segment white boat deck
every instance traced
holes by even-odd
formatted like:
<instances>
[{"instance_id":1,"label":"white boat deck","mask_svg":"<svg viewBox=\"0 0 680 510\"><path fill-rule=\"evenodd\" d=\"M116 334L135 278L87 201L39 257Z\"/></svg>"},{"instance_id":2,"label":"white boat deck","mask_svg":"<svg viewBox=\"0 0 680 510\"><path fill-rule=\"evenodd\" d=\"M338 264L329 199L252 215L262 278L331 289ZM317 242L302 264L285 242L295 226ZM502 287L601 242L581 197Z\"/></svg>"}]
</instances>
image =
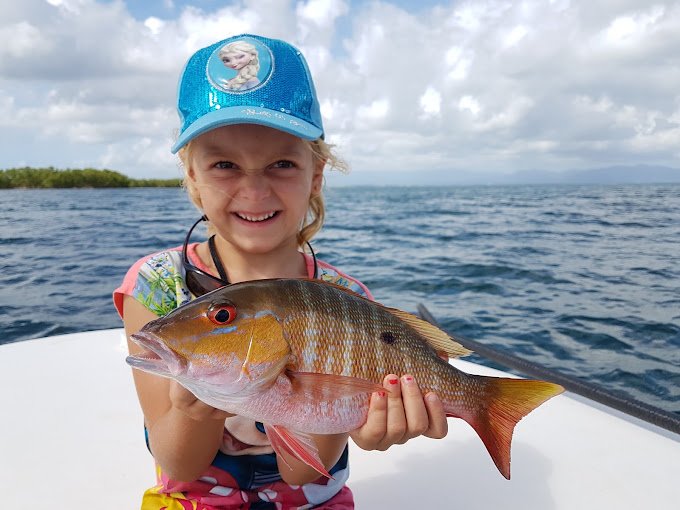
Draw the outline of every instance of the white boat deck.
<instances>
[{"instance_id":1,"label":"white boat deck","mask_svg":"<svg viewBox=\"0 0 680 510\"><path fill-rule=\"evenodd\" d=\"M554 398L518 424L513 442L512 479L508 482L497 471L480 440L468 425L460 420L449 420L450 432L444 440L419 438L385 452L365 452L352 445L350 486L354 492L357 509L405 509L428 508L528 510L649 509L671 509L680 506L680 436L567 394ZM0 478L2 509L33 510L37 508L118 510L139 508L142 492L155 484L153 461L144 444L141 416L130 372L124 360L127 352L121 329L51 337L0 346ZM462 361L452 363L467 372L503 375L490 369Z\"/></svg>"}]
</instances>

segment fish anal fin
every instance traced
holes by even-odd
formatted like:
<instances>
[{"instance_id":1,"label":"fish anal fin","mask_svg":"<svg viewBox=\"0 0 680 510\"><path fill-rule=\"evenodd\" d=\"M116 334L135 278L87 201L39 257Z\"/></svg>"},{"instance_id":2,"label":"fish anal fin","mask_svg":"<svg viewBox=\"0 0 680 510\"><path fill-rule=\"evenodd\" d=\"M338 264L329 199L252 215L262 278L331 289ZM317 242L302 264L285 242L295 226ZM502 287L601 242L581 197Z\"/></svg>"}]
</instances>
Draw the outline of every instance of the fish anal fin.
<instances>
[{"instance_id":1,"label":"fish anal fin","mask_svg":"<svg viewBox=\"0 0 680 510\"><path fill-rule=\"evenodd\" d=\"M366 394L384 390L382 385L367 380L354 377L330 374L323 374L308 372L298 372L288 371L287 374L292 384L293 392L304 395L308 399L327 402L341 398L350 397L362 394Z\"/></svg>"},{"instance_id":2,"label":"fish anal fin","mask_svg":"<svg viewBox=\"0 0 680 510\"><path fill-rule=\"evenodd\" d=\"M278 457L282 459L285 465L290 469L292 469L286 458L285 453L305 463L324 476L331 479L334 479L326 470L319 456L317 448L311 436L301 433L292 431L284 427L275 425L265 425L265 430L268 438L272 446Z\"/></svg>"},{"instance_id":3,"label":"fish anal fin","mask_svg":"<svg viewBox=\"0 0 680 510\"><path fill-rule=\"evenodd\" d=\"M463 357L474 352L464 347L453 339L445 332L433 325L409 313L396 309L384 307L388 311L404 322L424 338L439 354L444 353L452 358Z\"/></svg>"},{"instance_id":4,"label":"fish anal fin","mask_svg":"<svg viewBox=\"0 0 680 510\"><path fill-rule=\"evenodd\" d=\"M516 424L525 416L549 399L563 392L564 388L556 384L535 380L486 377L482 376L474 376L484 378L489 385L488 396L485 405L480 405L477 409L464 412L448 409L446 403L444 405L447 415L458 416L470 424L481 438L499 471L506 479L510 479L510 458L512 437Z\"/></svg>"}]
</instances>

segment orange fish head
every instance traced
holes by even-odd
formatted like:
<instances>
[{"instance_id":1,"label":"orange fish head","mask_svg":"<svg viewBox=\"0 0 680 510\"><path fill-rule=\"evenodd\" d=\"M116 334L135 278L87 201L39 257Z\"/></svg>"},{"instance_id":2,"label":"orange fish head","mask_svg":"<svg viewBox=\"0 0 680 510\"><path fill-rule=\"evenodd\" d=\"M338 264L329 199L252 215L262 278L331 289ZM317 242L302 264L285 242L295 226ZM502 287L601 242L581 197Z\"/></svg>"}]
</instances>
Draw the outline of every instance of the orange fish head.
<instances>
[{"instance_id":1,"label":"orange fish head","mask_svg":"<svg viewBox=\"0 0 680 510\"><path fill-rule=\"evenodd\" d=\"M284 337L283 326L273 312L260 310L249 302L240 306L217 291L206 295L189 303L146 325L132 339L147 351L141 355L128 357L128 363L138 369L178 380L190 390L198 385L211 388L211 392L219 391L222 395L249 395L274 381L284 369L290 354L290 349Z\"/></svg>"}]
</instances>

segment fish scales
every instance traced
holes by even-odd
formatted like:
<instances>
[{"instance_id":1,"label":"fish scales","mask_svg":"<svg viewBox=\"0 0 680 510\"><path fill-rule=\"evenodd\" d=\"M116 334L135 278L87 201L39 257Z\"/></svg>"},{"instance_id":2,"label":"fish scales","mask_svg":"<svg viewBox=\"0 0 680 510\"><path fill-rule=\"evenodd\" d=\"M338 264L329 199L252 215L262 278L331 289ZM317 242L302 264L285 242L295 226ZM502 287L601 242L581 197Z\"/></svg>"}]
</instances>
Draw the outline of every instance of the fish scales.
<instances>
[{"instance_id":1,"label":"fish scales","mask_svg":"<svg viewBox=\"0 0 680 510\"><path fill-rule=\"evenodd\" d=\"M510 475L510 445L515 424L524 416L563 389L557 385L540 381L496 378L470 375L456 369L438 356L439 352L458 357L468 352L443 332L409 314L382 306L341 287L317 280L278 279L247 282L231 285L205 295L148 324L132 339L158 356L130 356L127 361L135 368L178 380L200 399L216 407L263 422L270 437L278 437L272 425L287 430L294 436L298 433L330 434L351 431L365 422L371 392L381 387L384 376L390 373L414 375L423 393L433 391L439 395L447 415L462 418L472 426L483 441L499 470L508 479ZM315 455L293 439L296 449ZM312 460L312 465L323 474L328 474ZM279 454L277 441L271 441Z\"/></svg>"},{"instance_id":2,"label":"fish scales","mask_svg":"<svg viewBox=\"0 0 680 510\"><path fill-rule=\"evenodd\" d=\"M419 334L387 311L360 297L349 294L340 294L333 287L319 286L307 286L299 294L302 300L292 304L291 309L298 310L294 319L286 321L285 331L291 328L291 347L296 358L300 360L298 367L300 371L345 375L380 382L387 373L412 373L426 390L442 391L437 381L442 374L432 377L430 364L433 359L434 350ZM389 342L383 339L385 334L389 334Z\"/></svg>"}]
</instances>

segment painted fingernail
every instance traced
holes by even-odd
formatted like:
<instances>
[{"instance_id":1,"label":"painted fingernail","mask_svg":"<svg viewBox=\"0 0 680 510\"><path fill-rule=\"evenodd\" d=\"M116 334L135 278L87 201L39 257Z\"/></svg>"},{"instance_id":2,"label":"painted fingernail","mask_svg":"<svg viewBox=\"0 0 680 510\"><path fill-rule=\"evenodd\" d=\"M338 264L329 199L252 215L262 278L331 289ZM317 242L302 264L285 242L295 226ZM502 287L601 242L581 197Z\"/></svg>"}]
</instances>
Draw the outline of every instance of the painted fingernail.
<instances>
[{"instance_id":1,"label":"painted fingernail","mask_svg":"<svg viewBox=\"0 0 680 510\"><path fill-rule=\"evenodd\" d=\"M388 379L389 383L392 385L396 385L398 382L398 378L390 378L392 379Z\"/></svg>"}]
</instances>

